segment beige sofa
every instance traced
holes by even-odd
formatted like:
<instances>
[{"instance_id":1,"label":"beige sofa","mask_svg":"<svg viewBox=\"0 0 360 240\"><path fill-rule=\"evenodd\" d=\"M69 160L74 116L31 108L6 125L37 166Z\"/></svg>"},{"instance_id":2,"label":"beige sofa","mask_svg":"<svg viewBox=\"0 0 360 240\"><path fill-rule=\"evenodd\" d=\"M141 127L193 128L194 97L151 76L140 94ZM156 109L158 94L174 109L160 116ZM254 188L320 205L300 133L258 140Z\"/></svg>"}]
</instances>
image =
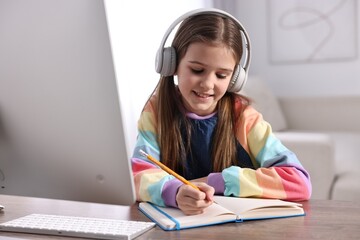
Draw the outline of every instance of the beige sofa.
<instances>
[{"instance_id":1,"label":"beige sofa","mask_svg":"<svg viewBox=\"0 0 360 240\"><path fill-rule=\"evenodd\" d=\"M243 93L252 98L254 102L254 106L263 114L265 119L271 123L275 135L290 149L296 153L301 162L310 173L313 187L312 199L360 200L360 96L356 97L343 96L329 97L286 97L276 98L266 83L258 77L249 77L249 79Z\"/></svg>"}]
</instances>

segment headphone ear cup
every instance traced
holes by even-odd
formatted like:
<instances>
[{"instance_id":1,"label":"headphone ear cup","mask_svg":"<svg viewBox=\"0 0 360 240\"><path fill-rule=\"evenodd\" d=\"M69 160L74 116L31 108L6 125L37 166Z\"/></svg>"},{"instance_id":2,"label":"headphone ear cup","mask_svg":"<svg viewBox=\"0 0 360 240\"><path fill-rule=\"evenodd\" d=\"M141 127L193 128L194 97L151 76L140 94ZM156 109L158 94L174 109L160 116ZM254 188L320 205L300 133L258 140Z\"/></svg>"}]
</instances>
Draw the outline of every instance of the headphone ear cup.
<instances>
[{"instance_id":1,"label":"headphone ear cup","mask_svg":"<svg viewBox=\"0 0 360 240\"><path fill-rule=\"evenodd\" d=\"M230 81L230 83L228 89L229 92L236 92L234 93L240 92L240 91L243 87L244 86L247 79L247 74L244 68L239 65L238 65L235 70Z\"/></svg>"},{"instance_id":2,"label":"headphone ear cup","mask_svg":"<svg viewBox=\"0 0 360 240\"><path fill-rule=\"evenodd\" d=\"M162 52L162 61L157 63L158 66L156 66L157 72L161 74L163 76L171 76L175 73L176 67L176 52L174 48L172 47L166 47L168 48L164 48Z\"/></svg>"}]
</instances>

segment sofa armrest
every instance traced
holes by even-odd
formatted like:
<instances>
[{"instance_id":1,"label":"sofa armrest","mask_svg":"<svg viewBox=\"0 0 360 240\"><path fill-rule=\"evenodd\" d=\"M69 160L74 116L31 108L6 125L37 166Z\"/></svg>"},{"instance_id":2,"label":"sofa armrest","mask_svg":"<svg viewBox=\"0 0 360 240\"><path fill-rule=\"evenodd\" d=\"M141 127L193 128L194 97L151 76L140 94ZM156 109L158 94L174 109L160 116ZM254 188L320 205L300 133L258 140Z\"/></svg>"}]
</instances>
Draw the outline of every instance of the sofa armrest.
<instances>
[{"instance_id":1,"label":"sofa armrest","mask_svg":"<svg viewBox=\"0 0 360 240\"><path fill-rule=\"evenodd\" d=\"M286 120L288 129L294 129L298 131L302 130L309 131L360 131L360 125L358 124L360 121L360 96L331 96L329 97L279 97L278 99L284 116Z\"/></svg>"},{"instance_id":2,"label":"sofa armrest","mask_svg":"<svg viewBox=\"0 0 360 240\"><path fill-rule=\"evenodd\" d=\"M287 131L283 132L273 132L285 146L297 155L298 158L301 163L309 173L312 185L312 199L330 199L331 189L335 177L334 158L334 145L331 137L325 134L320 133L292 132Z\"/></svg>"}]
</instances>

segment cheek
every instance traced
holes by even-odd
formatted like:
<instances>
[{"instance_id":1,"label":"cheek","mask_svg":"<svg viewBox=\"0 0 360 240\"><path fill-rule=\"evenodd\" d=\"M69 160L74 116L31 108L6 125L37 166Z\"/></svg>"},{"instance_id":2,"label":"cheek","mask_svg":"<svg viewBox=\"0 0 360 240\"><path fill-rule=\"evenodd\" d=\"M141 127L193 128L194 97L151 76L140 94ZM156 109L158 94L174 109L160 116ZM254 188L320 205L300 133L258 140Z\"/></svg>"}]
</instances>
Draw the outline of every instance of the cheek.
<instances>
[{"instance_id":1,"label":"cheek","mask_svg":"<svg viewBox=\"0 0 360 240\"><path fill-rule=\"evenodd\" d=\"M191 89L191 85L189 80L185 78L178 78L178 88L181 94L183 95L188 92Z\"/></svg>"},{"instance_id":2,"label":"cheek","mask_svg":"<svg viewBox=\"0 0 360 240\"><path fill-rule=\"evenodd\" d=\"M187 79L183 77L185 76L179 75L177 75L175 82L176 82L181 93L182 91L183 93L184 88L187 88L185 87L189 84L187 84L185 79Z\"/></svg>"},{"instance_id":3,"label":"cheek","mask_svg":"<svg viewBox=\"0 0 360 240\"><path fill-rule=\"evenodd\" d=\"M196 82L196 77L195 77L189 73L185 71L183 71L177 75L177 81L179 88L191 88Z\"/></svg>"},{"instance_id":4,"label":"cheek","mask_svg":"<svg viewBox=\"0 0 360 240\"><path fill-rule=\"evenodd\" d=\"M223 94L225 94L227 91L230 83L230 79L228 80L222 81L222 82L218 84L218 91L222 93Z\"/></svg>"}]
</instances>

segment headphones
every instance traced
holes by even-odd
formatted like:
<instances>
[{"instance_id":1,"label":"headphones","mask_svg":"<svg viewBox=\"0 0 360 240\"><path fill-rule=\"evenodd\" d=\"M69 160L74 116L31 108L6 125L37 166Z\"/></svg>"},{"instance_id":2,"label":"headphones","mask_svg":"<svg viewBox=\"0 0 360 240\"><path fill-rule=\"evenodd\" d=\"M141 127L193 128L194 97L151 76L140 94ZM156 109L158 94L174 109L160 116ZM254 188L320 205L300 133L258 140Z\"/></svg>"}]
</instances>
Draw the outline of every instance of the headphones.
<instances>
[{"instance_id":1,"label":"headphones","mask_svg":"<svg viewBox=\"0 0 360 240\"><path fill-rule=\"evenodd\" d=\"M229 84L228 91L231 92L238 92L242 89L245 84L247 79L251 56L250 53L250 40L248 35L245 29L239 21L234 17L228 13L224 11L218 9L212 8L201 8L193 10L182 15L173 22L167 30L161 42L160 48L158 50L156 55L155 66L156 72L161 74L163 76L171 76L175 74L176 68L176 50L172 47L165 47L165 43L172 31L179 23L188 18L194 16L209 13L232 19L238 26L240 31L244 37L245 45L244 50L245 48L245 59L242 67L239 63L236 67Z\"/></svg>"}]
</instances>

